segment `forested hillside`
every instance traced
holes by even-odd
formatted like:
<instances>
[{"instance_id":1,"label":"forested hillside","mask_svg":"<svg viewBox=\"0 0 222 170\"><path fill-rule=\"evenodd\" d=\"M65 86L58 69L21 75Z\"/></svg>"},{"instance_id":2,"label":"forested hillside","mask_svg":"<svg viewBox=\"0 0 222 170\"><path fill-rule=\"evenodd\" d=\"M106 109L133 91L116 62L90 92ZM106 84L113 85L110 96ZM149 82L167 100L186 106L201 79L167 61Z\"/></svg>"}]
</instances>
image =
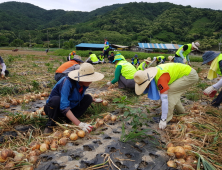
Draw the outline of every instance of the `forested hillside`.
<instances>
[{"instance_id":1,"label":"forested hillside","mask_svg":"<svg viewBox=\"0 0 222 170\"><path fill-rule=\"evenodd\" d=\"M31 43L35 46L44 46L44 41L47 41L47 30L51 48L52 47L58 47L59 42L58 41L60 38L61 47L68 48L74 45L82 42L89 43L103 43L104 36L108 38L110 43L126 45L137 45L138 42L147 42L158 43L162 42L167 43L176 43L181 44L197 40L200 41L202 49L209 49L213 46L218 45L220 37L222 33L222 11L218 11L209 9L192 8L191 6L185 6L177 5L165 2L163 3L139 3L117 4L100 8L90 12L55 10L46 10L33 5L32 4L16 2L8 2L0 4L0 45L3 46L27 46Z\"/></svg>"}]
</instances>

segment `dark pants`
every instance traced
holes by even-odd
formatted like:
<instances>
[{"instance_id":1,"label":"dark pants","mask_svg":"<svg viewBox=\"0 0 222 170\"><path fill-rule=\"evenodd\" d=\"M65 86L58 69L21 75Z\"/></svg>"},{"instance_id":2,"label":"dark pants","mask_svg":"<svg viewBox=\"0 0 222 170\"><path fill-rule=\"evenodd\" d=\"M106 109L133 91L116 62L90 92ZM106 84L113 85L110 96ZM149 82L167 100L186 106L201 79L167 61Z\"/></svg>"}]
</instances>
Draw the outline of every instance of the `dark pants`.
<instances>
[{"instance_id":1,"label":"dark pants","mask_svg":"<svg viewBox=\"0 0 222 170\"><path fill-rule=\"evenodd\" d=\"M120 76L118 83L118 87L121 88L135 88L135 83L134 79L127 79L121 75Z\"/></svg>"},{"instance_id":2,"label":"dark pants","mask_svg":"<svg viewBox=\"0 0 222 170\"><path fill-rule=\"evenodd\" d=\"M111 63L112 63L114 59L114 56L112 56L108 58L110 64Z\"/></svg>"},{"instance_id":3,"label":"dark pants","mask_svg":"<svg viewBox=\"0 0 222 170\"><path fill-rule=\"evenodd\" d=\"M104 58L106 58L107 56L107 59L109 55L109 51L107 50L105 50L104 53Z\"/></svg>"},{"instance_id":4,"label":"dark pants","mask_svg":"<svg viewBox=\"0 0 222 170\"><path fill-rule=\"evenodd\" d=\"M96 64L100 64L100 62L96 63L93 63L92 61L88 61L86 62L94 65Z\"/></svg>"},{"instance_id":5,"label":"dark pants","mask_svg":"<svg viewBox=\"0 0 222 170\"><path fill-rule=\"evenodd\" d=\"M222 90L221 90L218 96L212 101L211 105L215 107L219 107L222 102Z\"/></svg>"},{"instance_id":6,"label":"dark pants","mask_svg":"<svg viewBox=\"0 0 222 170\"><path fill-rule=\"evenodd\" d=\"M60 108L60 97L58 96L52 96L54 97L50 98L49 102L45 105L44 110L46 114L49 118L46 124L46 126L54 126L56 125L54 121L57 121L59 117L65 117L66 121L70 121L65 115L61 113ZM92 103L92 99L91 95L86 94L77 106L71 109L72 112L76 118L79 118L87 109L91 104Z\"/></svg>"},{"instance_id":7,"label":"dark pants","mask_svg":"<svg viewBox=\"0 0 222 170\"><path fill-rule=\"evenodd\" d=\"M9 75L9 71L7 70L5 70L5 76L8 76ZM1 69L0 69L0 72L3 70ZM1 74L1 73L0 73L0 74Z\"/></svg>"},{"instance_id":8,"label":"dark pants","mask_svg":"<svg viewBox=\"0 0 222 170\"><path fill-rule=\"evenodd\" d=\"M56 73L54 77L54 78L57 82L62 78L68 75L64 73Z\"/></svg>"}]
</instances>

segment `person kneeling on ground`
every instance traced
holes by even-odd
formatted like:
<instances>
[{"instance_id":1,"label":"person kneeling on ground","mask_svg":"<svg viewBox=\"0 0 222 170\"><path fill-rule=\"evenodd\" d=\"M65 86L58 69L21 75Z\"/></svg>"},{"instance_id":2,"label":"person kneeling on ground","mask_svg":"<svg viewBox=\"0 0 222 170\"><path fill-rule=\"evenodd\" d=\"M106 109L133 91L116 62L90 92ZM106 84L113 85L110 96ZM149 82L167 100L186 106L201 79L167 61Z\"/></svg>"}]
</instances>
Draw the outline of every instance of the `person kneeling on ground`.
<instances>
[{"instance_id":1,"label":"person kneeling on ground","mask_svg":"<svg viewBox=\"0 0 222 170\"><path fill-rule=\"evenodd\" d=\"M208 51L204 53L202 57L203 58L203 62L202 65L206 64L209 65L210 65L210 67L207 78L210 80L217 78L217 74L218 75L222 76L222 54L213 52L214 51ZM219 89L222 87L222 77L217 83L207 88L203 91L204 94L210 96L210 97L214 97ZM211 105L214 107L219 107L222 101L222 90L221 90L218 96L212 101Z\"/></svg>"},{"instance_id":2,"label":"person kneeling on ground","mask_svg":"<svg viewBox=\"0 0 222 170\"><path fill-rule=\"evenodd\" d=\"M180 100L181 95L192 85L198 81L198 75L196 71L192 68L190 66L179 63L168 63L164 64L158 66L149 68L143 71L140 70L136 72L134 76L135 83L135 91L137 95L141 95L143 93L148 93L148 97L152 100L159 100L161 97L162 105L162 113L161 118L154 118L155 121L159 122L159 129L165 129L168 122L172 119L174 108L180 113L185 113L185 110ZM160 90L160 96L158 91L158 90Z\"/></svg>"},{"instance_id":3,"label":"person kneeling on ground","mask_svg":"<svg viewBox=\"0 0 222 170\"><path fill-rule=\"evenodd\" d=\"M116 84L114 83L118 82L118 87L121 88L133 88L135 87L135 83L133 77L137 70L136 69L132 64L124 60L126 59L119 53L115 56L115 57L113 62L115 63L115 67L116 67L115 71L115 75L114 79L110 82L107 82L107 85L110 86L112 84Z\"/></svg>"},{"instance_id":4,"label":"person kneeling on ground","mask_svg":"<svg viewBox=\"0 0 222 170\"><path fill-rule=\"evenodd\" d=\"M98 56L99 62L103 64L104 63L106 63L104 59L104 54L102 53Z\"/></svg>"},{"instance_id":5,"label":"person kneeling on ground","mask_svg":"<svg viewBox=\"0 0 222 170\"><path fill-rule=\"evenodd\" d=\"M137 66L140 64L138 57L138 55L136 53L135 55L132 59L131 58L132 62L131 64Z\"/></svg>"},{"instance_id":6,"label":"person kneeling on ground","mask_svg":"<svg viewBox=\"0 0 222 170\"><path fill-rule=\"evenodd\" d=\"M108 56L109 63L113 63L114 58L115 56L114 57L114 52L110 52L112 53Z\"/></svg>"},{"instance_id":7,"label":"person kneeling on ground","mask_svg":"<svg viewBox=\"0 0 222 170\"><path fill-rule=\"evenodd\" d=\"M150 57L146 58L148 59L144 59L144 63L143 61L138 67L137 70L144 70L148 68L153 62L152 62Z\"/></svg>"},{"instance_id":8,"label":"person kneeling on ground","mask_svg":"<svg viewBox=\"0 0 222 170\"><path fill-rule=\"evenodd\" d=\"M153 60L156 61L156 65L157 65L165 63L166 60L165 56L156 56L158 57L154 57Z\"/></svg>"},{"instance_id":9,"label":"person kneeling on ground","mask_svg":"<svg viewBox=\"0 0 222 170\"><path fill-rule=\"evenodd\" d=\"M174 57L176 56L168 56L169 63L170 62L174 62Z\"/></svg>"},{"instance_id":10,"label":"person kneeling on ground","mask_svg":"<svg viewBox=\"0 0 222 170\"><path fill-rule=\"evenodd\" d=\"M94 72L94 68L91 64L87 63L83 63L78 70L71 71L68 76L64 77L54 86L50 95L46 102L46 105L44 106L44 110L49 119L48 119L44 133L52 133L50 126L56 126L54 121L58 121L58 117L65 117L67 121L71 121L75 125L80 127L83 131L90 132L93 127L86 123L81 122L77 119L85 112L92 102L102 102L97 100L93 99L91 95L85 93L86 90L92 82L101 80L105 77L102 73Z\"/></svg>"},{"instance_id":11,"label":"person kneeling on ground","mask_svg":"<svg viewBox=\"0 0 222 170\"><path fill-rule=\"evenodd\" d=\"M89 62L87 63L94 64L98 64L99 62L99 60L95 54L92 54L92 52L89 52L89 57L85 62L85 63Z\"/></svg>"},{"instance_id":12,"label":"person kneeling on ground","mask_svg":"<svg viewBox=\"0 0 222 170\"><path fill-rule=\"evenodd\" d=\"M10 71L6 70L6 66L1 56L0 57L0 63L2 67L2 69L0 69L1 74L1 78L2 77L8 76L9 72Z\"/></svg>"},{"instance_id":13,"label":"person kneeling on ground","mask_svg":"<svg viewBox=\"0 0 222 170\"><path fill-rule=\"evenodd\" d=\"M68 76L68 74L70 71L77 70L80 68L80 63L83 63L83 61L82 61L80 56L75 55L73 58L74 59L67 58L69 59L70 59L70 60L64 63L57 69L54 77L57 82L63 77L66 76Z\"/></svg>"},{"instance_id":14,"label":"person kneeling on ground","mask_svg":"<svg viewBox=\"0 0 222 170\"><path fill-rule=\"evenodd\" d=\"M67 61L70 61L70 59L75 57L76 55L76 51L72 51L71 54L70 52L68 58L67 56Z\"/></svg>"}]
</instances>

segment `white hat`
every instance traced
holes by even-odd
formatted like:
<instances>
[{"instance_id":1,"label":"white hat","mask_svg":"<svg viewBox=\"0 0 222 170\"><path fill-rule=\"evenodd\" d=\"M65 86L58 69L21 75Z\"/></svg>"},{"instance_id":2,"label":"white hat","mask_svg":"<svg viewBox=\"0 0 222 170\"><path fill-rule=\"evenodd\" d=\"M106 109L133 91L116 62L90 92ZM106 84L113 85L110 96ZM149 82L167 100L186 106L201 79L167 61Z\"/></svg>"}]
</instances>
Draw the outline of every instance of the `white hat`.
<instances>
[{"instance_id":1,"label":"white hat","mask_svg":"<svg viewBox=\"0 0 222 170\"><path fill-rule=\"evenodd\" d=\"M199 45L200 46L199 42L194 42L196 43L192 42L192 46L197 49L198 49Z\"/></svg>"},{"instance_id":2,"label":"white hat","mask_svg":"<svg viewBox=\"0 0 222 170\"><path fill-rule=\"evenodd\" d=\"M168 60L171 61L173 60L175 56L168 56Z\"/></svg>"},{"instance_id":3,"label":"white hat","mask_svg":"<svg viewBox=\"0 0 222 170\"><path fill-rule=\"evenodd\" d=\"M153 57L154 62L157 58L158 57Z\"/></svg>"},{"instance_id":4,"label":"white hat","mask_svg":"<svg viewBox=\"0 0 222 170\"><path fill-rule=\"evenodd\" d=\"M156 67L153 67L149 68L143 71L141 70L137 71L134 75L135 87L135 93L138 95L142 94L149 84L153 79L156 75L157 73L157 69Z\"/></svg>"},{"instance_id":5,"label":"white hat","mask_svg":"<svg viewBox=\"0 0 222 170\"><path fill-rule=\"evenodd\" d=\"M151 63L152 62L150 57L149 57L146 59L143 60L149 63Z\"/></svg>"},{"instance_id":6,"label":"white hat","mask_svg":"<svg viewBox=\"0 0 222 170\"><path fill-rule=\"evenodd\" d=\"M104 78L104 75L100 73L96 72L94 72L94 68L93 65L92 65L88 63L84 63L80 65L80 69L78 70L76 70L69 72L68 77L74 80L85 82L89 82L98 81Z\"/></svg>"}]
</instances>

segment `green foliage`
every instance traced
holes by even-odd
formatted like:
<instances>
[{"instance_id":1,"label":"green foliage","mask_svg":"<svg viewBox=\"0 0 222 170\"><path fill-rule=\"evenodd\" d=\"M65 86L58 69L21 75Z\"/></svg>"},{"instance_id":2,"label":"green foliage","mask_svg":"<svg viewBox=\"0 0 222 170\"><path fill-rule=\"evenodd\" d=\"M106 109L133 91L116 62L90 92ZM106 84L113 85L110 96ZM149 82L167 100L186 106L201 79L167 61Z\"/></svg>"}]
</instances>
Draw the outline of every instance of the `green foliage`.
<instances>
[{"instance_id":1,"label":"green foliage","mask_svg":"<svg viewBox=\"0 0 222 170\"><path fill-rule=\"evenodd\" d=\"M32 81L33 90L38 90L39 88L39 82L38 82L35 80Z\"/></svg>"},{"instance_id":2,"label":"green foliage","mask_svg":"<svg viewBox=\"0 0 222 170\"><path fill-rule=\"evenodd\" d=\"M193 90L191 91L186 92L185 97L189 100L195 101L200 100L201 95L198 93L198 91Z\"/></svg>"}]
</instances>

